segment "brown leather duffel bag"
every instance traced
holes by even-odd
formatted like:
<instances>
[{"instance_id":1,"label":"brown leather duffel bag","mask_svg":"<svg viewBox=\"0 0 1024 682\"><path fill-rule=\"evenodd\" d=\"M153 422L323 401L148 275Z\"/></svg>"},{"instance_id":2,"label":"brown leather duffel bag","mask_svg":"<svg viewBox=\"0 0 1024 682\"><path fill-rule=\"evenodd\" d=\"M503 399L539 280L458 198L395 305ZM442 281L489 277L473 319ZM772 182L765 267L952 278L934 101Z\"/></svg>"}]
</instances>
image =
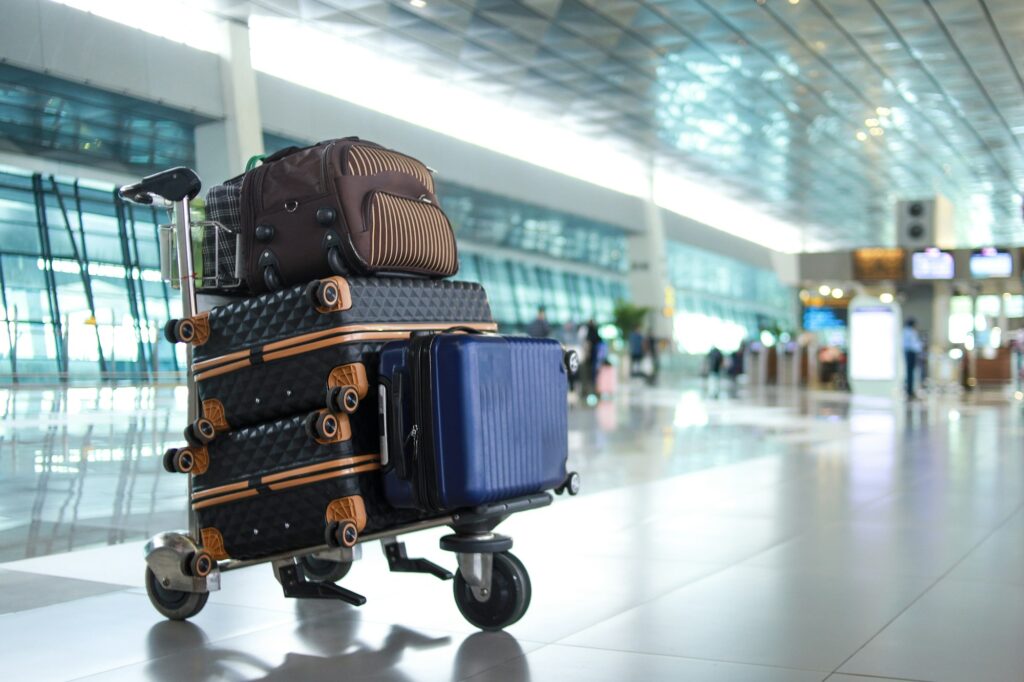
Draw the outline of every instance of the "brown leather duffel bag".
<instances>
[{"instance_id":1,"label":"brown leather duffel bag","mask_svg":"<svg viewBox=\"0 0 1024 682\"><path fill-rule=\"evenodd\" d=\"M249 291L257 294L331 275L403 274L430 277L449 277L458 271L458 257L453 230L435 195L431 171L417 159L359 138L352 137L325 141L305 148L292 147L280 150L243 176L240 191L241 268Z\"/></svg>"}]
</instances>

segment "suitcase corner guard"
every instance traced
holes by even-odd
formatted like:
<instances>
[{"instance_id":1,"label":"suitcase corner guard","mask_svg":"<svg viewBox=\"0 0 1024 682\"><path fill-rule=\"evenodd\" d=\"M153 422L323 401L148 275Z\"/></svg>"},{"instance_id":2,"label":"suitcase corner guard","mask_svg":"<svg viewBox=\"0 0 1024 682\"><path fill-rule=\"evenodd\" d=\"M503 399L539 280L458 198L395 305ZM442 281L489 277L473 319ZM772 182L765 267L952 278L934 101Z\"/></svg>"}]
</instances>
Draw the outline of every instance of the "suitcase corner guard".
<instances>
[{"instance_id":1,"label":"suitcase corner guard","mask_svg":"<svg viewBox=\"0 0 1024 682\"><path fill-rule=\"evenodd\" d=\"M201 536L201 545L216 561L227 560L229 556L225 548L222 535L218 529L210 527L206 528L202 528L200 532Z\"/></svg>"}]
</instances>

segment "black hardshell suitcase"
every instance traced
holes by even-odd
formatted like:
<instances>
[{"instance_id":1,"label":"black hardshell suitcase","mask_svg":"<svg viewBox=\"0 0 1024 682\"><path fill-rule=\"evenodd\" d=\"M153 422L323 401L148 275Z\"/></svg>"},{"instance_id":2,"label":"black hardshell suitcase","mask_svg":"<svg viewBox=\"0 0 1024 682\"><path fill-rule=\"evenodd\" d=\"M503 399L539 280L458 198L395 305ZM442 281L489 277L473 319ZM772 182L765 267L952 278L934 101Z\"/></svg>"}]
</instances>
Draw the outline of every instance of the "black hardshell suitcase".
<instances>
[{"instance_id":1,"label":"black hardshell suitcase","mask_svg":"<svg viewBox=\"0 0 1024 682\"><path fill-rule=\"evenodd\" d=\"M370 394L369 387L376 385L376 352L384 342L410 337L412 333L467 326L487 331L495 329L485 290L477 283L407 278L350 278L332 277L266 295L242 299L184 320L171 321L168 328L169 338L193 343L195 379L203 414L219 432L329 405L335 411L349 411ZM371 404L365 417L355 417L375 430L375 409ZM368 429L356 428L357 437L363 437Z\"/></svg>"},{"instance_id":2,"label":"black hardshell suitcase","mask_svg":"<svg viewBox=\"0 0 1024 682\"><path fill-rule=\"evenodd\" d=\"M393 510L385 503L380 486L380 455L358 451L352 442L352 428L346 415L320 410L222 434L206 445L191 445L167 452L165 468L192 475L191 505L198 518L203 545L216 559L251 559L332 542L351 546L361 533L416 519L418 515Z\"/></svg>"}]
</instances>

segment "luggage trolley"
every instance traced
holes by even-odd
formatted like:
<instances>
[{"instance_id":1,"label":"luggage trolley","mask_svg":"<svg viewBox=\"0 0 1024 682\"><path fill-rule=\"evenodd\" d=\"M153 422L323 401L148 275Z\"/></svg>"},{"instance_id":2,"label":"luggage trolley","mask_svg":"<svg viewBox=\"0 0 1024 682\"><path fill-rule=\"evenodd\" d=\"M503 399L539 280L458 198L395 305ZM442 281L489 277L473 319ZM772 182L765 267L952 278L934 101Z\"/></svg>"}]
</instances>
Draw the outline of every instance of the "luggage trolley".
<instances>
[{"instance_id":1,"label":"luggage trolley","mask_svg":"<svg viewBox=\"0 0 1024 682\"><path fill-rule=\"evenodd\" d=\"M366 598L335 583L347 574L353 562L361 557L361 543L380 539L391 572L427 573L443 580L453 580L454 601L468 622L485 630L499 630L518 621L529 607L531 592L530 578L523 564L511 553L512 539L492 531L511 514L550 505L553 497L544 492L446 514L348 538L349 527L329 528L325 544L259 558L217 560L203 548L196 513L189 507L189 529L159 533L145 544L146 591L154 608L169 619L185 620L201 612L211 592L220 589L221 573L261 563L270 563L286 597L337 599L356 606L365 604ZM176 249L184 321L211 302L199 300L189 203L201 190L200 178L192 169L178 167L149 176L118 191L123 200L151 206L155 201L172 205L174 219L173 240L161 240L161 250ZM439 547L456 554L458 568L455 574L423 558L408 558L404 544L397 539L401 534L448 525L454 532L441 538ZM223 245L235 250L238 244L221 225L206 222L205 227L215 229L213 242L204 239L204 250L212 245L214 265L214 289L228 289L240 285L240 276L229 266L235 260L217 252ZM195 424L199 415L199 401L192 369L192 349L187 347L188 424ZM579 476L573 471L554 492L578 494ZM566 359L572 373L577 369L578 359L571 351ZM162 270L170 274L169 253L161 253ZM192 478L189 474L188 493L192 499ZM182 330L167 330L172 336Z\"/></svg>"}]
</instances>

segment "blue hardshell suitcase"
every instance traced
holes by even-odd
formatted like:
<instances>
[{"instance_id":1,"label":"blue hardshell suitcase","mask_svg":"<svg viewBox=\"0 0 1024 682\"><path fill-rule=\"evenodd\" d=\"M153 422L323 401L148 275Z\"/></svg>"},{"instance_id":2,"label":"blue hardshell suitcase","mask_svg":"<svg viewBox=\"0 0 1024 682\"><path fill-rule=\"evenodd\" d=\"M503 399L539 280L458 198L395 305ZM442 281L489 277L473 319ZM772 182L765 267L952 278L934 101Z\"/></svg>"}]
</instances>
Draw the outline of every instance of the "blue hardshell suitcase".
<instances>
[{"instance_id":1,"label":"blue hardshell suitcase","mask_svg":"<svg viewBox=\"0 0 1024 682\"><path fill-rule=\"evenodd\" d=\"M555 340L465 333L441 333L387 343L380 352L379 383L382 464L385 471L385 495L392 506L433 512L464 508L552 489L566 482L568 376L563 348Z\"/></svg>"}]
</instances>

